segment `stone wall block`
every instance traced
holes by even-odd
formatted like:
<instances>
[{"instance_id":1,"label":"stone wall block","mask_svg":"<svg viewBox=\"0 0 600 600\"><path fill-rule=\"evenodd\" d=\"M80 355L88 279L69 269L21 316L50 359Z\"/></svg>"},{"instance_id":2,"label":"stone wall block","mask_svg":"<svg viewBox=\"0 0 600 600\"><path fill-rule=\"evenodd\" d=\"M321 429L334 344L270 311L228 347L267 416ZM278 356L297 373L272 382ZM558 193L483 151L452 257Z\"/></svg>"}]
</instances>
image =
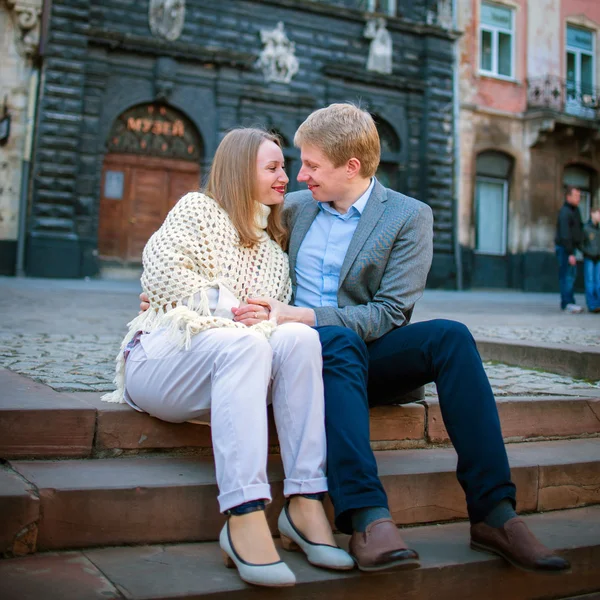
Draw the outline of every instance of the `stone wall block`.
<instances>
[{"instance_id":1,"label":"stone wall block","mask_svg":"<svg viewBox=\"0 0 600 600\"><path fill-rule=\"evenodd\" d=\"M46 90L48 94L52 94L53 96L71 99L79 99L82 95L82 86L74 86L54 84L46 84Z\"/></svg>"},{"instance_id":2,"label":"stone wall block","mask_svg":"<svg viewBox=\"0 0 600 600\"><path fill-rule=\"evenodd\" d=\"M50 217L40 217L34 216L32 219L32 227L34 231L50 231L68 233L73 232L73 221L70 219L62 219Z\"/></svg>"},{"instance_id":3,"label":"stone wall block","mask_svg":"<svg viewBox=\"0 0 600 600\"><path fill-rule=\"evenodd\" d=\"M78 73L84 76L85 70L85 63L78 61L73 61L65 59L59 54L52 56L46 56L45 61L45 65L47 69L47 73L53 71L59 75L63 72L74 73Z\"/></svg>"},{"instance_id":4,"label":"stone wall block","mask_svg":"<svg viewBox=\"0 0 600 600\"><path fill-rule=\"evenodd\" d=\"M71 219L74 214L74 207L57 204L49 204L38 201L34 208L34 215L37 217L50 217L64 219Z\"/></svg>"},{"instance_id":5,"label":"stone wall block","mask_svg":"<svg viewBox=\"0 0 600 600\"><path fill-rule=\"evenodd\" d=\"M57 177L64 176L67 178L74 177L77 172L77 168L70 165L59 165L51 161L40 160L44 153L44 151L39 151L37 157L36 165L38 174L38 176L44 176ZM46 151L47 154L54 155L54 152Z\"/></svg>"},{"instance_id":6,"label":"stone wall block","mask_svg":"<svg viewBox=\"0 0 600 600\"><path fill-rule=\"evenodd\" d=\"M67 202L71 199L72 195L71 193L52 188L42 188L41 185L38 194L38 198L44 203L50 203L54 204L63 202Z\"/></svg>"},{"instance_id":7,"label":"stone wall block","mask_svg":"<svg viewBox=\"0 0 600 600\"><path fill-rule=\"evenodd\" d=\"M45 55L48 57L53 57L75 62L78 61L85 61L87 53L87 47L74 45L60 44L49 44Z\"/></svg>"},{"instance_id":8,"label":"stone wall block","mask_svg":"<svg viewBox=\"0 0 600 600\"><path fill-rule=\"evenodd\" d=\"M89 12L88 7L80 8L67 4L61 4L55 3L52 8L53 24L59 19L63 19L71 21L87 21L89 17Z\"/></svg>"},{"instance_id":9,"label":"stone wall block","mask_svg":"<svg viewBox=\"0 0 600 600\"><path fill-rule=\"evenodd\" d=\"M68 150L76 150L79 146L79 139L75 137L67 137L55 135L46 135L40 137L40 141L44 146L48 148L52 148Z\"/></svg>"}]
</instances>

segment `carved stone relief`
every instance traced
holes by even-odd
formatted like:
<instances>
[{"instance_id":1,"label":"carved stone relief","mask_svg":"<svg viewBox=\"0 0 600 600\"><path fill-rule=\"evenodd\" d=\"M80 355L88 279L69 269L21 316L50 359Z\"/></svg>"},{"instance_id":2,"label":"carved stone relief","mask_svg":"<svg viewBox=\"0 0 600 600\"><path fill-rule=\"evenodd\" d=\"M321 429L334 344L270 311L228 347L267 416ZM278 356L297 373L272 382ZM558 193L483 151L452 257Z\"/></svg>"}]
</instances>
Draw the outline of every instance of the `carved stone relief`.
<instances>
[{"instance_id":1,"label":"carved stone relief","mask_svg":"<svg viewBox=\"0 0 600 600\"><path fill-rule=\"evenodd\" d=\"M23 53L27 56L35 55L39 47L40 35L40 18L42 10L42 0L6 0L7 5L12 14L21 36L19 41L22 47Z\"/></svg>"},{"instance_id":2,"label":"carved stone relief","mask_svg":"<svg viewBox=\"0 0 600 600\"><path fill-rule=\"evenodd\" d=\"M182 32L185 20L185 0L150 0L149 9L149 24L153 35L172 41L178 39Z\"/></svg>"},{"instance_id":3,"label":"carved stone relief","mask_svg":"<svg viewBox=\"0 0 600 600\"><path fill-rule=\"evenodd\" d=\"M257 67L262 69L266 82L271 81L285 83L289 83L293 77L298 71L299 67L299 62L295 55L295 43L289 41L285 32L283 22L279 22L273 31L264 29L260 31L261 40L264 46L256 63Z\"/></svg>"},{"instance_id":4,"label":"carved stone relief","mask_svg":"<svg viewBox=\"0 0 600 600\"><path fill-rule=\"evenodd\" d=\"M427 23L430 25L436 25L445 29L453 29L452 0L437 0L437 10L430 10L427 14Z\"/></svg>"},{"instance_id":5,"label":"carved stone relief","mask_svg":"<svg viewBox=\"0 0 600 600\"><path fill-rule=\"evenodd\" d=\"M392 55L393 49L391 36L386 27L386 20L382 18L368 20L364 32L364 37L371 40L367 64L367 70L370 71L385 74L392 74Z\"/></svg>"}]
</instances>

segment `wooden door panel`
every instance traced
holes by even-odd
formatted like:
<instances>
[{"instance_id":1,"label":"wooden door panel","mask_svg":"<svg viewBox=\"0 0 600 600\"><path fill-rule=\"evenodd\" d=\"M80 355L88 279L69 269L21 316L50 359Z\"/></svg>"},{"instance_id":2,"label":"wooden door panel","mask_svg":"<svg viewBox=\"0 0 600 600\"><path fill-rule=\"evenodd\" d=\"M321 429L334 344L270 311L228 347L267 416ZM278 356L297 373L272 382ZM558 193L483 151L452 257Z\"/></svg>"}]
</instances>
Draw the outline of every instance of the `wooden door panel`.
<instances>
[{"instance_id":1,"label":"wooden door panel","mask_svg":"<svg viewBox=\"0 0 600 600\"><path fill-rule=\"evenodd\" d=\"M129 222L127 240L127 251L126 260L137 262L141 261L142 251L147 241L163 222L165 214L165 203L168 191L168 175L166 170L135 168L133 172L132 183L129 204Z\"/></svg>"},{"instance_id":2,"label":"wooden door panel","mask_svg":"<svg viewBox=\"0 0 600 600\"><path fill-rule=\"evenodd\" d=\"M171 171L170 174L168 203L167 211L171 209L177 202L180 198L189 192L198 190L200 186L199 176L199 172L192 173L177 171Z\"/></svg>"},{"instance_id":3,"label":"wooden door panel","mask_svg":"<svg viewBox=\"0 0 600 600\"><path fill-rule=\"evenodd\" d=\"M98 246L101 257L139 263L141 259L143 248L151 235L160 227L172 206L186 193L199 189L200 179L199 165L186 161L119 154L110 154L105 157L102 181L98 230ZM106 171L120 171L124 173L123 197L119 200L104 197Z\"/></svg>"},{"instance_id":4,"label":"wooden door panel","mask_svg":"<svg viewBox=\"0 0 600 600\"><path fill-rule=\"evenodd\" d=\"M121 258L123 253L123 237L124 213L126 216L127 206L126 202L127 194L127 188L129 169L106 165L104 169L101 184L101 194L99 210L98 237L98 248L100 256L104 258ZM105 181L107 171L117 171L123 173L124 181L123 192L121 198L109 198L105 197Z\"/></svg>"}]
</instances>

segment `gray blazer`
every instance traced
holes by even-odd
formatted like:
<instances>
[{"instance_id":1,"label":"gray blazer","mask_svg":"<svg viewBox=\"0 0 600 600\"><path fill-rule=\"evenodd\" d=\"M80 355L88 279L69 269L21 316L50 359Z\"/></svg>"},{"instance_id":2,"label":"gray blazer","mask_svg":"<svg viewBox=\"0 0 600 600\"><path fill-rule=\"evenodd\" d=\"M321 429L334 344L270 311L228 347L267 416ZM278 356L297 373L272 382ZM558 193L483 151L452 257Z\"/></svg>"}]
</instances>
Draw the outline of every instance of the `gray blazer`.
<instances>
[{"instance_id":1,"label":"gray blazer","mask_svg":"<svg viewBox=\"0 0 600 600\"><path fill-rule=\"evenodd\" d=\"M393 329L407 324L414 305L422 295L432 260L433 246L433 216L429 205L386 188L376 182L351 241L341 268L338 292L338 307L314 307L319 326L335 325L352 328L365 342L374 341ZM289 254L291 275L294 294L296 290L295 266L299 249L319 209L309 190L287 194L284 207L284 220L290 231Z\"/></svg>"}]
</instances>

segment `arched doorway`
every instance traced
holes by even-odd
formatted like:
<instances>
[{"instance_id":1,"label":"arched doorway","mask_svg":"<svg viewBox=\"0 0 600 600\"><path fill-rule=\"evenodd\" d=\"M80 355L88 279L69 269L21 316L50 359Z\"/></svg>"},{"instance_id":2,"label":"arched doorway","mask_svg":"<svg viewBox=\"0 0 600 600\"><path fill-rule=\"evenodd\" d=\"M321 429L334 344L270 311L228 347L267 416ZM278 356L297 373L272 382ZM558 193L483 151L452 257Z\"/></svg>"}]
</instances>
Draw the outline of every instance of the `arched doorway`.
<instances>
[{"instance_id":1,"label":"arched doorway","mask_svg":"<svg viewBox=\"0 0 600 600\"><path fill-rule=\"evenodd\" d=\"M510 179L513 165L513 158L503 153L495 151L488 151L478 154L476 161L475 201L475 249L477 253L504 256L507 251L507 239Z\"/></svg>"},{"instance_id":2,"label":"arched doorway","mask_svg":"<svg viewBox=\"0 0 600 600\"><path fill-rule=\"evenodd\" d=\"M403 191L399 179L399 172L401 168L401 159L400 154L401 146L400 141L396 133L390 124L377 116L373 115L380 138L381 150L381 158L376 177L383 186L398 191Z\"/></svg>"},{"instance_id":3,"label":"arched doorway","mask_svg":"<svg viewBox=\"0 0 600 600\"><path fill-rule=\"evenodd\" d=\"M510 253L508 247L508 227L510 207L510 186L514 160L511 156L499 151L484 151L477 155L474 185L474 230L475 236L471 280L472 287L489 288L505 288L514 286Z\"/></svg>"},{"instance_id":4,"label":"arched doorway","mask_svg":"<svg viewBox=\"0 0 600 600\"><path fill-rule=\"evenodd\" d=\"M595 172L587 167L576 165L566 166L563 173L563 187L572 186L580 189L581 197L579 208L584 224L590 217L590 210L595 192Z\"/></svg>"},{"instance_id":5,"label":"arched doorway","mask_svg":"<svg viewBox=\"0 0 600 600\"><path fill-rule=\"evenodd\" d=\"M125 112L115 121L108 140L108 151L104 161L101 184L98 237L99 254L101 259L125 263L141 263L142 250L149 237L160 227L167 213L182 195L200 187L200 161L203 153L202 142L193 124L180 113L165 105L149 104L134 107Z\"/></svg>"}]
</instances>

